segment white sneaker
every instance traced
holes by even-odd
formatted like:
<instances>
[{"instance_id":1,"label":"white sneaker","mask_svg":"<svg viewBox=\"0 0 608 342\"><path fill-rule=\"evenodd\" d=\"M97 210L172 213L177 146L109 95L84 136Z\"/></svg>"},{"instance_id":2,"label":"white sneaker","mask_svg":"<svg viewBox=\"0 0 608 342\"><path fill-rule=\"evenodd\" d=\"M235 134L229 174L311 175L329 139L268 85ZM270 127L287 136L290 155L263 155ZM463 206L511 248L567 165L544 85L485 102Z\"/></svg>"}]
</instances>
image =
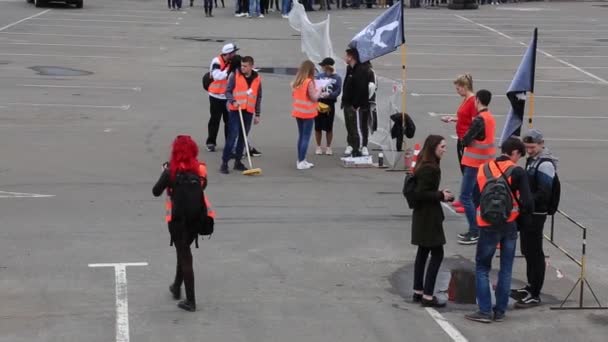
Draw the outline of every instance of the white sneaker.
<instances>
[{"instance_id":1,"label":"white sneaker","mask_svg":"<svg viewBox=\"0 0 608 342\"><path fill-rule=\"evenodd\" d=\"M264 18L264 16L265 15L261 14L257 17L260 18Z\"/></svg>"},{"instance_id":2,"label":"white sneaker","mask_svg":"<svg viewBox=\"0 0 608 342\"><path fill-rule=\"evenodd\" d=\"M242 13L237 13L236 12L235 17L242 17L246 14Z\"/></svg>"},{"instance_id":3,"label":"white sneaker","mask_svg":"<svg viewBox=\"0 0 608 342\"><path fill-rule=\"evenodd\" d=\"M344 152L344 155L351 155L353 151L353 147L351 146L347 146L347 147Z\"/></svg>"},{"instance_id":4,"label":"white sneaker","mask_svg":"<svg viewBox=\"0 0 608 342\"><path fill-rule=\"evenodd\" d=\"M321 147L319 146L318 146L315 151L315 154L318 155L322 155L323 153L323 151Z\"/></svg>"},{"instance_id":5,"label":"white sneaker","mask_svg":"<svg viewBox=\"0 0 608 342\"><path fill-rule=\"evenodd\" d=\"M249 14L246 14L246 18L251 18L253 17Z\"/></svg>"},{"instance_id":6,"label":"white sneaker","mask_svg":"<svg viewBox=\"0 0 608 342\"><path fill-rule=\"evenodd\" d=\"M361 150L361 155L364 156L369 156L369 152L367 148L367 147L364 146Z\"/></svg>"},{"instance_id":7,"label":"white sneaker","mask_svg":"<svg viewBox=\"0 0 608 342\"><path fill-rule=\"evenodd\" d=\"M309 162L305 160L302 162L305 163L309 168L313 168L314 166L314 164Z\"/></svg>"},{"instance_id":8,"label":"white sneaker","mask_svg":"<svg viewBox=\"0 0 608 342\"><path fill-rule=\"evenodd\" d=\"M282 15L282 18L287 19L290 17L287 15Z\"/></svg>"},{"instance_id":9,"label":"white sneaker","mask_svg":"<svg viewBox=\"0 0 608 342\"><path fill-rule=\"evenodd\" d=\"M328 155L333 155L333 152L331 147L327 147L325 151L325 154Z\"/></svg>"},{"instance_id":10,"label":"white sneaker","mask_svg":"<svg viewBox=\"0 0 608 342\"><path fill-rule=\"evenodd\" d=\"M310 169L310 166L304 161L300 161L302 162L297 162L296 167L299 171L300 170Z\"/></svg>"}]
</instances>

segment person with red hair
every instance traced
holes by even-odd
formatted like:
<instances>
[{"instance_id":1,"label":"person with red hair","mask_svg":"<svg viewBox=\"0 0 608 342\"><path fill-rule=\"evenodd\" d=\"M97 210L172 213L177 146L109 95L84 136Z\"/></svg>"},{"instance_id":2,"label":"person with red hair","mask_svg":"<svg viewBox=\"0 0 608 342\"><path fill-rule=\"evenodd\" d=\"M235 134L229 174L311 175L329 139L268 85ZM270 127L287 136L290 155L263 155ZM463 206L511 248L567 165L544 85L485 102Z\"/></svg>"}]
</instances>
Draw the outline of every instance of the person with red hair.
<instances>
[{"instance_id":1,"label":"person with red hair","mask_svg":"<svg viewBox=\"0 0 608 342\"><path fill-rule=\"evenodd\" d=\"M153 195L159 197L166 188L168 196L165 205L167 211L165 216L171 238L171 244L175 244L177 259L175 280L169 288L175 300L181 299L181 284L185 284L186 300L178 302L179 308L192 312L196 310L194 283L193 261L190 246L197 236L197 231L193 224L182 220L174 220L174 209L172 195L178 174L197 174L200 178L201 188L203 192L207 185L207 168L205 164L198 161L197 157L199 152L197 144L189 135L178 135L173 142L169 163L163 164L162 174L153 188ZM214 218L215 214L211 209L209 201L203 196L201 203L207 205L208 216Z\"/></svg>"}]
</instances>

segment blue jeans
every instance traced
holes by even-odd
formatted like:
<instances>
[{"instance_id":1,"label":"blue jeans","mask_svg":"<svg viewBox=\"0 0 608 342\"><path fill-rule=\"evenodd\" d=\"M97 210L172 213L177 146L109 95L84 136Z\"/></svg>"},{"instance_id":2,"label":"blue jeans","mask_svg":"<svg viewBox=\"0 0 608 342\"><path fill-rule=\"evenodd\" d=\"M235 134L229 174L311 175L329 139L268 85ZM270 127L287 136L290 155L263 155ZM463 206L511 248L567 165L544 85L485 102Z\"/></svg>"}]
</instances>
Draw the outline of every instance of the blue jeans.
<instances>
[{"instance_id":1,"label":"blue jeans","mask_svg":"<svg viewBox=\"0 0 608 342\"><path fill-rule=\"evenodd\" d=\"M252 16L259 16L260 14L260 0L249 0L249 14Z\"/></svg>"},{"instance_id":2,"label":"blue jeans","mask_svg":"<svg viewBox=\"0 0 608 342\"><path fill-rule=\"evenodd\" d=\"M228 135L222 157L223 162L226 163L232 158L239 162L241 160L244 148L244 139L241 124L238 111L230 111L229 116L228 131ZM253 114L243 111L243 117L246 133L250 130L253 117ZM234 150L234 154L231 152Z\"/></svg>"},{"instance_id":3,"label":"blue jeans","mask_svg":"<svg viewBox=\"0 0 608 342\"><path fill-rule=\"evenodd\" d=\"M465 215L469 225L469 232L471 233L478 234L479 232L476 221L476 206L473 199L475 195L477 195L479 191L477 184L477 175L478 169L473 167L465 166L464 167L460 193L460 200L465 210Z\"/></svg>"},{"instance_id":4,"label":"blue jeans","mask_svg":"<svg viewBox=\"0 0 608 342\"><path fill-rule=\"evenodd\" d=\"M498 281L495 292L496 300L494 311L499 314L504 314L507 308L511 285L512 270L515 253L517 237L517 225L513 222L506 225L498 230L493 230L488 227L480 229L480 236L477 244L476 257L476 295L480 313L491 315L492 311L491 292L489 284L489 275L497 244L501 243L500 258L500 267L498 275Z\"/></svg>"},{"instance_id":5,"label":"blue jeans","mask_svg":"<svg viewBox=\"0 0 608 342\"><path fill-rule=\"evenodd\" d=\"M292 0L282 0L281 13L283 15L288 15L292 8Z\"/></svg>"},{"instance_id":6,"label":"blue jeans","mask_svg":"<svg viewBox=\"0 0 608 342\"><path fill-rule=\"evenodd\" d=\"M304 119L296 118L298 127L298 131L299 133L297 146L298 154L298 162L305 160L310 139L311 135L313 129L314 119Z\"/></svg>"}]
</instances>

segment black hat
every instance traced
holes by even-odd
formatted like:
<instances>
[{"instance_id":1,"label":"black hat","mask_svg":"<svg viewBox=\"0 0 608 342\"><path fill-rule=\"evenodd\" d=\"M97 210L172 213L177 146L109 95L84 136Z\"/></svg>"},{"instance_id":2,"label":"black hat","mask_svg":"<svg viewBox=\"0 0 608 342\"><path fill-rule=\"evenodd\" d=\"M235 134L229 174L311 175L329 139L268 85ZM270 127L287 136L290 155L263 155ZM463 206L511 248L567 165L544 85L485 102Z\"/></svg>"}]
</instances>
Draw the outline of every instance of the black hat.
<instances>
[{"instance_id":1,"label":"black hat","mask_svg":"<svg viewBox=\"0 0 608 342\"><path fill-rule=\"evenodd\" d=\"M318 64L321 66L334 66L335 62L334 59L330 58L331 57L326 57Z\"/></svg>"}]
</instances>

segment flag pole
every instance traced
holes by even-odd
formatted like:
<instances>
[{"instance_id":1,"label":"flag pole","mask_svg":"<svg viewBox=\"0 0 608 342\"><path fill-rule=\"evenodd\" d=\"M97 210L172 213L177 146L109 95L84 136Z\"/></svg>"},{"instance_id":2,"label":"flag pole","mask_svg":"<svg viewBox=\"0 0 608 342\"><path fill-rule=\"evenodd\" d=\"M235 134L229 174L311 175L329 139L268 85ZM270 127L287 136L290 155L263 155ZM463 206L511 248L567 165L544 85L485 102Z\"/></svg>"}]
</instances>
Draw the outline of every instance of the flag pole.
<instances>
[{"instance_id":1,"label":"flag pole","mask_svg":"<svg viewBox=\"0 0 608 342\"><path fill-rule=\"evenodd\" d=\"M529 110L528 117L529 115L528 123L529 129L532 129L533 128L533 124L534 106L534 94L535 93L531 92L529 94Z\"/></svg>"}]
</instances>

